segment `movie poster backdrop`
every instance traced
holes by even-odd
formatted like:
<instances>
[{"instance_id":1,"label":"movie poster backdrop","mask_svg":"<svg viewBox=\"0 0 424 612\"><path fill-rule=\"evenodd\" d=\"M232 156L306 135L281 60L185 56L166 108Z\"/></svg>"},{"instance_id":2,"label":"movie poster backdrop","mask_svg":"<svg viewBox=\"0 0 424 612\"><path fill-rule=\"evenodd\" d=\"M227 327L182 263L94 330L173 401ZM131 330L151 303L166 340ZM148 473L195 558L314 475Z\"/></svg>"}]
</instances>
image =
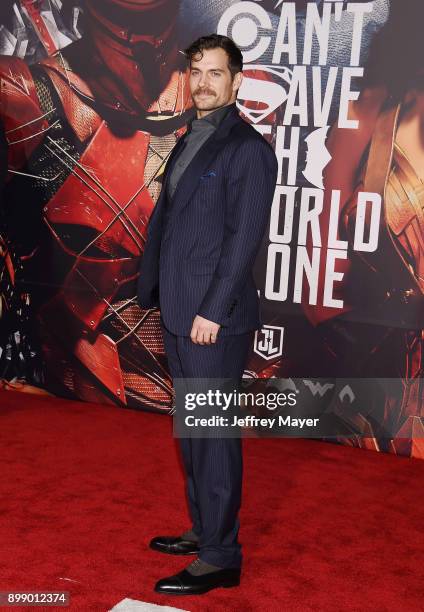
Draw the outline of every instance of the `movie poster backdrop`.
<instances>
[{"instance_id":1,"label":"movie poster backdrop","mask_svg":"<svg viewBox=\"0 0 424 612\"><path fill-rule=\"evenodd\" d=\"M424 458L423 396L424 302L424 160L422 129L424 110L424 75L422 34L424 11L421 0L317 1L152 0L129 3L124 0L3 0L0 8L1 150L2 195L0 245L0 376L3 387L165 413L173 409L173 388L163 347L157 309L142 310L136 300L136 284L148 221L159 194L166 160L194 112L188 88L188 69L182 50L198 36L215 32L230 36L244 52L244 78L236 100L240 112L273 146L280 164L269 226L254 269L264 326L256 332L244 377L281 379L310 410L332 400L347 423L359 424L368 435L334 438L340 443Z\"/></svg>"}]
</instances>

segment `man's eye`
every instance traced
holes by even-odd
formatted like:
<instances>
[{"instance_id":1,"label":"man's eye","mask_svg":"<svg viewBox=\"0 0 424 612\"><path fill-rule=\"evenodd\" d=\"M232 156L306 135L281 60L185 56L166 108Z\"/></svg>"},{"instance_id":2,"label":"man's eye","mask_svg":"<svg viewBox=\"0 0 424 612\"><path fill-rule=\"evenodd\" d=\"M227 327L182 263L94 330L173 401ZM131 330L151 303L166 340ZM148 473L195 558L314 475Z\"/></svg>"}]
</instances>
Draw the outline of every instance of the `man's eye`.
<instances>
[{"instance_id":1,"label":"man's eye","mask_svg":"<svg viewBox=\"0 0 424 612\"><path fill-rule=\"evenodd\" d=\"M220 76L220 73L218 72L214 72L213 75L216 76Z\"/></svg>"}]
</instances>

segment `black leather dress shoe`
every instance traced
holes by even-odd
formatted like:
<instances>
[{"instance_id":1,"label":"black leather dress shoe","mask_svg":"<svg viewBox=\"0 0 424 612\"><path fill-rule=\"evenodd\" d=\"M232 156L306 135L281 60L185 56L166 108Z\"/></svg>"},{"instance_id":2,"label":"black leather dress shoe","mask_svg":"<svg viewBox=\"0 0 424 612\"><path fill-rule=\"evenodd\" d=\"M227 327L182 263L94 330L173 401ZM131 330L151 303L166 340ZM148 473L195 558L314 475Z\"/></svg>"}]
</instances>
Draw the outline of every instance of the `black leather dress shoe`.
<instances>
[{"instance_id":1,"label":"black leather dress shoe","mask_svg":"<svg viewBox=\"0 0 424 612\"><path fill-rule=\"evenodd\" d=\"M193 575L185 569L175 575L161 579L157 582L154 589L157 592L172 595L191 595L202 594L219 587L234 587L239 585L241 572L240 568L222 568L224 569L197 576Z\"/></svg>"},{"instance_id":2,"label":"black leather dress shoe","mask_svg":"<svg viewBox=\"0 0 424 612\"><path fill-rule=\"evenodd\" d=\"M178 555L182 555L197 554L199 551L198 543L178 537L172 536L159 536L152 539L150 543L150 548L164 553Z\"/></svg>"}]
</instances>

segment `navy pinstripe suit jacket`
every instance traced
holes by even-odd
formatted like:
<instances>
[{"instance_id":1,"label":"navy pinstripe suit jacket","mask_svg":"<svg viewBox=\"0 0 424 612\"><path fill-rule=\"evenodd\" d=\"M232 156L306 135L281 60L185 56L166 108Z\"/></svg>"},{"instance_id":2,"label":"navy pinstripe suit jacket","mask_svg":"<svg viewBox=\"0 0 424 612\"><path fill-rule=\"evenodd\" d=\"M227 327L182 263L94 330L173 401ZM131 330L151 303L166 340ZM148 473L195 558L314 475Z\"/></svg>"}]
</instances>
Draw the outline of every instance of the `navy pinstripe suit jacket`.
<instances>
[{"instance_id":1,"label":"navy pinstripe suit jacket","mask_svg":"<svg viewBox=\"0 0 424 612\"><path fill-rule=\"evenodd\" d=\"M149 220L147 237L138 277L138 302L142 308L160 307L163 323L173 334L190 336L194 316L198 314L221 325L218 335L239 334L261 327L259 300L252 273L253 265L269 220L277 175L278 163L272 147L252 126L241 118L235 106L224 118L196 154L181 177L171 201L167 201L167 182L173 162L184 140L185 134L177 142L166 164L161 193ZM164 222L164 206L170 206L168 220Z\"/></svg>"}]
</instances>

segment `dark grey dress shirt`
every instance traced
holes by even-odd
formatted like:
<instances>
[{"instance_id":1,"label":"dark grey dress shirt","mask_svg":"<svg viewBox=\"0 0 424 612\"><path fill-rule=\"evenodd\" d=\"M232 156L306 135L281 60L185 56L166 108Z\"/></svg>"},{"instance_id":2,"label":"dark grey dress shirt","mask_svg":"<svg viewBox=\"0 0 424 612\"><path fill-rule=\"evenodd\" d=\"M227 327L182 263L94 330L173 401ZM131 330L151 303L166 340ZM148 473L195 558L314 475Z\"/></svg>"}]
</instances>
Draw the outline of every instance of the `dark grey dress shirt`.
<instances>
[{"instance_id":1,"label":"dark grey dress shirt","mask_svg":"<svg viewBox=\"0 0 424 612\"><path fill-rule=\"evenodd\" d=\"M167 184L168 188L167 191L168 201L172 199L179 180L196 153L205 142L213 133L219 124L231 109L236 106L235 102L219 108L213 111L204 117L199 119L194 118L188 124L184 145L174 161L173 167Z\"/></svg>"}]
</instances>

